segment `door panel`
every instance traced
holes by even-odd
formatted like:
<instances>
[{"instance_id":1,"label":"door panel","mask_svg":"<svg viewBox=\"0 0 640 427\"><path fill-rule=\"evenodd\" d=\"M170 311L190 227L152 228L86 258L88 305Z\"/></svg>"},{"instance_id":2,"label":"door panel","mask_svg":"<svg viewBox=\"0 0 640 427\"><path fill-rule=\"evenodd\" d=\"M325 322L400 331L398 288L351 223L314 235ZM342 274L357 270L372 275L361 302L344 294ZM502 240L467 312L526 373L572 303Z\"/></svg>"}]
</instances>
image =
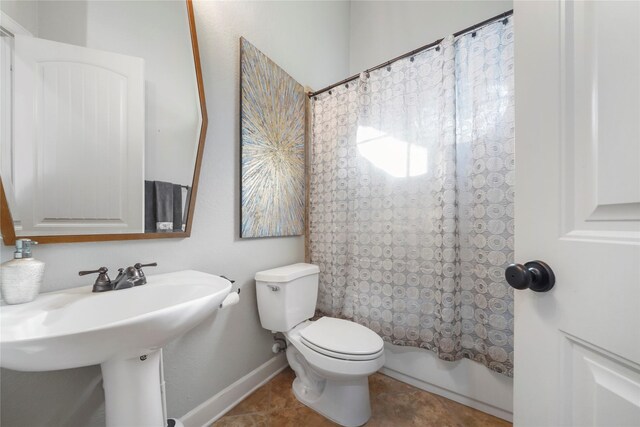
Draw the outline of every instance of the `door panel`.
<instances>
[{"instance_id":1,"label":"door panel","mask_svg":"<svg viewBox=\"0 0 640 427\"><path fill-rule=\"evenodd\" d=\"M76 234L143 232L144 140L144 61L138 58L25 36L15 36L15 86L21 97L16 100L15 131L16 148L15 153L15 193L21 221L17 235L46 235L72 231Z\"/></svg>"},{"instance_id":2,"label":"door panel","mask_svg":"<svg viewBox=\"0 0 640 427\"><path fill-rule=\"evenodd\" d=\"M567 425L578 426L597 426L636 427L640 418L640 365L620 358L603 349L596 348L574 337L566 336L566 345L563 350L566 356L564 374L565 384L565 390L574 390L578 392L571 395L571 404L565 407L565 419Z\"/></svg>"},{"instance_id":3,"label":"door panel","mask_svg":"<svg viewBox=\"0 0 640 427\"><path fill-rule=\"evenodd\" d=\"M37 92L39 134L37 141L38 164L36 168L40 181L35 188L37 222L34 226L58 219L75 220L87 222L117 220L123 217L122 204L124 186L112 184L120 182L121 167L126 166L127 128L126 111L127 79L119 73L89 65L65 62L50 61L38 65L38 79L41 83Z\"/></svg>"},{"instance_id":4,"label":"door panel","mask_svg":"<svg viewBox=\"0 0 640 427\"><path fill-rule=\"evenodd\" d=\"M620 241L640 241L637 223L640 218L640 166L640 102L640 26L640 2L569 2L565 4L560 52L565 58L564 94L566 98L566 131L563 175L566 222L565 233L571 236L597 239L608 238Z\"/></svg>"},{"instance_id":5,"label":"door panel","mask_svg":"<svg viewBox=\"0 0 640 427\"><path fill-rule=\"evenodd\" d=\"M518 263L539 259L547 262L555 271L556 285L550 292L539 294L528 291L517 291L515 297L514 422L516 426L612 426L637 424L640 419L640 242L640 2L515 1L516 111L516 205L515 257Z\"/></svg>"}]
</instances>

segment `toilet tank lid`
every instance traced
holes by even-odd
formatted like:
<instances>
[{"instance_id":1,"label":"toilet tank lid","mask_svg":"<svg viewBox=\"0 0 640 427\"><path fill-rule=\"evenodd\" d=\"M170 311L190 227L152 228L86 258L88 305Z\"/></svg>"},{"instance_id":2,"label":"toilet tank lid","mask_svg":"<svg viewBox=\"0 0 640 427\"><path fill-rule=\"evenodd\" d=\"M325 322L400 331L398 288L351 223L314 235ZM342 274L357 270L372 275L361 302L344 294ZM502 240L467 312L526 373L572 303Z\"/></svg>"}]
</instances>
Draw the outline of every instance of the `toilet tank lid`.
<instances>
[{"instance_id":1,"label":"toilet tank lid","mask_svg":"<svg viewBox=\"0 0 640 427\"><path fill-rule=\"evenodd\" d=\"M269 282L287 282L306 276L319 273L319 267L313 264L301 263L285 266L263 271L256 273L255 278L256 281Z\"/></svg>"}]
</instances>

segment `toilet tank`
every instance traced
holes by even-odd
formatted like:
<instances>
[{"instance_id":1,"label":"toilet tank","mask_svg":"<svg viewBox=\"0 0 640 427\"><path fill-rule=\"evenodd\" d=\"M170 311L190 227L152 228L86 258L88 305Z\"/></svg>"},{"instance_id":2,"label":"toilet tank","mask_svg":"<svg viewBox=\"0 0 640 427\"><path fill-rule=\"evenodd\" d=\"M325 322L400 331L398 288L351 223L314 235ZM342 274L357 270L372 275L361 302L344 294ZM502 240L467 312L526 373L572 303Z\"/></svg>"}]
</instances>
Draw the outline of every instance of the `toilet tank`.
<instances>
[{"instance_id":1,"label":"toilet tank","mask_svg":"<svg viewBox=\"0 0 640 427\"><path fill-rule=\"evenodd\" d=\"M259 272L255 274L256 286L256 292L259 315L263 328L276 332L284 332L288 331L298 324L314 316L316 306L318 286L319 267L313 264L300 263Z\"/></svg>"}]
</instances>

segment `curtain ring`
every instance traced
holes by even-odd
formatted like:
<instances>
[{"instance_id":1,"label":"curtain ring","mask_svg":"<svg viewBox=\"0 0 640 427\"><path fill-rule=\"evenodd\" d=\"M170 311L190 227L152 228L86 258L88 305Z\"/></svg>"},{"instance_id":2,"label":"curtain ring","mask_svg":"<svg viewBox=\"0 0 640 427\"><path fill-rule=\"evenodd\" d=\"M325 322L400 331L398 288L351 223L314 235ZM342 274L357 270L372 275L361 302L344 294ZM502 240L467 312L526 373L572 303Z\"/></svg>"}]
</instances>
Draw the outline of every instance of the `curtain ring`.
<instances>
[{"instance_id":1,"label":"curtain ring","mask_svg":"<svg viewBox=\"0 0 640 427\"><path fill-rule=\"evenodd\" d=\"M410 62L414 62L415 58L416 57L412 56L410 58Z\"/></svg>"},{"instance_id":2,"label":"curtain ring","mask_svg":"<svg viewBox=\"0 0 640 427\"><path fill-rule=\"evenodd\" d=\"M387 71L389 71L390 73L391 69L391 66L389 66L391 65L387 66Z\"/></svg>"},{"instance_id":3,"label":"curtain ring","mask_svg":"<svg viewBox=\"0 0 640 427\"><path fill-rule=\"evenodd\" d=\"M329 95L332 95L332 91L330 89L328 92Z\"/></svg>"},{"instance_id":4,"label":"curtain ring","mask_svg":"<svg viewBox=\"0 0 640 427\"><path fill-rule=\"evenodd\" d=\"M348 90L349 86L349 83L346 83L345 85L345 89L346 87Z\"/></svg>"},{"instance_id":5,"label":"curtain ring","mask_svg":"<svg viewBox=\"0 0 640 427\"><path fill-rule=\"evenodd\" d=\"M476 31L473 31L471 35L475 38L477 34Z\"/></svg>"},{"instance_id":6,"label":"curtain ring","mask_svg":"<svg viewBox=\"0 0 640 427\"><path fill-rule=\"evenodd\" d=\"M439 52L440 50L440 46L436 46L435 50L437 51L435 52Z\"/></svg>"}]
</instances>

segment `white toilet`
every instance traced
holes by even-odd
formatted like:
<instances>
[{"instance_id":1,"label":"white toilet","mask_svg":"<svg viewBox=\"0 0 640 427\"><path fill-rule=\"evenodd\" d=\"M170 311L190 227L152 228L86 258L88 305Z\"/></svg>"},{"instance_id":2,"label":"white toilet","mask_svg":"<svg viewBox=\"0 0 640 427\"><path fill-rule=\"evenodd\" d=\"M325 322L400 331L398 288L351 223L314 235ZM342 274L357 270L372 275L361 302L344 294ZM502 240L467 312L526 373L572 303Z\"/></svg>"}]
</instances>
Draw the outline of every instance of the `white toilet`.
<instances>
[{"instance_id":1,"label":"white toilet","mask_svg":"<svg viewBox=\"0 0 640 427\"><path fill-rule=\"evenodd\" d=\"M342 426L359 426L365 424L371 416L368 382L368 377L384 365L383 341L377 334L365 327L350 321L328 317L323 317L315 321L308 320L314 316L317 298L319 268L311 264L300 263L256 273L257 302L262 326L274 332L282 332L287 340L287 359L296 376L292 390L300 402Z\"/></svg>"}]
</instances>

